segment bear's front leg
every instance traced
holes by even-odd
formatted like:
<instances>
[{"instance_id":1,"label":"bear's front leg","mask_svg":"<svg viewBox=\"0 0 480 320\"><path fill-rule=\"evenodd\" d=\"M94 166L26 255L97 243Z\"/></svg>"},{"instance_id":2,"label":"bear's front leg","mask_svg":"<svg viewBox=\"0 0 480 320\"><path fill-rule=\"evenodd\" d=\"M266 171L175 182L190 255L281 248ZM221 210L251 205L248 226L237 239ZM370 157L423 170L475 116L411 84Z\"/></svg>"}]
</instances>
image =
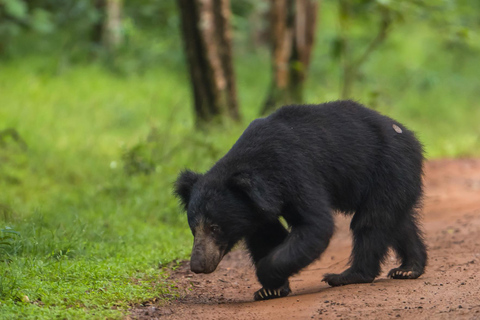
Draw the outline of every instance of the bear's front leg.
<instances>
[{"instance_id":1,"label":"bear's front leg","mask_svg":"<svg viewBox=\"0 0 480 320\"><path fill-rule=\"evenodd\" d=\"M258 268L261 261L264 258L278 246L285 241L288 235L288 232L279 221L270 221L267 223L263 223L250 235L246 239L246 243L256 267ZM254 299L255 301L272 299L287 296L291 291L289 285L288 279L285 279L280 286L275 288L267 287L263 287L254 293Z\"/></svg>"},{"instance_id":2,"label":"bear's front leg","mask_svg":"<svg viewBox=\"0 0 480 320\"><path fill-rule=\"evenodd\" d=\"M255 300L265 300L262 296L267 293L266 299L270 299L288 295L290 291L288 284L288 278L310 264L322 254L328 245L333 232L333 222L331 216L327 214L324 215L320 214L315 215L311 215L303 219L303 223L298 225L292 226L292 231L280 245L276 247L256 264L257 270L257 276L263 288L255 293Z\"/></svg>"}]
</instances>

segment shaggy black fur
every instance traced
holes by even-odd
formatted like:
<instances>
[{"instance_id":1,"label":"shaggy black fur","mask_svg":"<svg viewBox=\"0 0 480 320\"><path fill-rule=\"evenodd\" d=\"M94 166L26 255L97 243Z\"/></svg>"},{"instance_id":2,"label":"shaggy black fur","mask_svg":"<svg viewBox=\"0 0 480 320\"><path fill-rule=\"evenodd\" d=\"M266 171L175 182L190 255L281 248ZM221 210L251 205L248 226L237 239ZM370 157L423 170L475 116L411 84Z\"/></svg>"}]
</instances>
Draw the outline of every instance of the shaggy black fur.
<instances>
[{"instance_id":1,"label":"shaggy black fur","mask_svg":"<svg viewBox=\"0 0 480 320\"><path fill-rule=\"evenodd\" d=\"M182 173L176 183L176 191L188 212L188 220L193 231L200 220L218 226L213 236L217 244L229 250L238 241L244 237L255 264L258 278L263 287L269 289L288 288L288 278L317 259L327 247L334 230L332 212L336 210L353 215L351 225L354 241L350 267L341 274L327 274L323 280L334 286L370 282L380 274L380 266L390 246L397 252L403 264L389 273L392 278L416 278L424 272L427 254L416 220L416 212L422 196L422 148L412 132L396 121L352 101L338 101L316 105L286 106L267 117L252 122L228 153L205 174L199 174L188 171ZM282 215L291 228L291 232L287 231L278 220Z\"/></svg>"}]
</instances>

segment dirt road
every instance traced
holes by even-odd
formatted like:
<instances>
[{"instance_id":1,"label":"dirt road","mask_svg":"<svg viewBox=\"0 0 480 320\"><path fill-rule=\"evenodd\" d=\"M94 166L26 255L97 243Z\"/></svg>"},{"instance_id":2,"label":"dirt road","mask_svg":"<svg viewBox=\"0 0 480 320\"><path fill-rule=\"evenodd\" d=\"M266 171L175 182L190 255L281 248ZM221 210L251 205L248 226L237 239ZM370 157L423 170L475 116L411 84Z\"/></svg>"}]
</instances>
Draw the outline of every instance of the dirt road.
<instances>
[{"instance_id":1,"label":"dirt road","mask_svg":"<svg viewBox=\"0 0 480 320\"><path fill-rule=\"evenodd\" d=\"M429 263L425 274L416 280L392 280L386 278L386 272L398 264L392 253L378 279L373 283L332 288L321 281L323 273L340 272L345 268L351 248L351 239L348 229L349 219L337 216L337 230L328 249L319 260L291 279L292 294L285 298L259 302L253 302L253 292L260 288L248 257L241 249L228 255L212 275L196 275L190 272L187 263L172 273L171 280L176 283L182 293L180 298L168 304L148 306L132 310L131 318L150 319L350 319L388 319L393 318L416 319L480 319L480 159L472 160L439 160L429 162L426 167L426 196L422 219L429 252Z\"/></svg>"}]
</instances>

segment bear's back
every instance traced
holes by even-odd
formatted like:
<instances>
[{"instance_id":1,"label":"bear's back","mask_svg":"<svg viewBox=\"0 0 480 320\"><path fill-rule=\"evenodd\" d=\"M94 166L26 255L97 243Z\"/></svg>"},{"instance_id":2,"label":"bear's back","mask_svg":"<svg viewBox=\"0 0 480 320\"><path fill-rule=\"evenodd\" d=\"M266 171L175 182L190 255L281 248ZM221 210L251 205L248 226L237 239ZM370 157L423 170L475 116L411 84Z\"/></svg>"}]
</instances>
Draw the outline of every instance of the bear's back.
<instances>
[{"instance_id":1,"label":"bear's back","mask_svg":"<svg viewBox=\"0 0 480 320\"><path fill-rule=\"evenodd\" d=\"M330 193L332 202L341 210L346 211L360 201L364 187L374 176L382 175L389 184L404 189L406 185L415 183L421 175L423 158L421 146L412 133L401 124L391 119L352 101L338 101L315 105L295 105L282 107L268 117L255 120L248 127L227 154L212 168L211 173L217 177L224 176L243 170L281 179L290 181L289 184L308 180L320 182ZM409 176L402 180L395 178L403 175Z\"/></svg>"},{"instance_id":2,"label":"bear's back","mask_svg":"<svg viewBox=\"0 0 480 320\"><path fill-rule=\"evenodd\" d=\"M336 165L339 158L352 163L372 163L372 158L390 152L400 156L404 153L411 153L412 148L421 159L422 148L412 132L396 121L353 101L347 100L330 102L318 105L294 105L284 106L267 117L254 120L247 128L227 154L226 158L242 158L247 154L250 161L254 162L255 157L264 162L264 154L272 161L274 155L286 156L298 154L310 156L317 162L323 162L327 164Z\"/></svg>"}]
</instances>

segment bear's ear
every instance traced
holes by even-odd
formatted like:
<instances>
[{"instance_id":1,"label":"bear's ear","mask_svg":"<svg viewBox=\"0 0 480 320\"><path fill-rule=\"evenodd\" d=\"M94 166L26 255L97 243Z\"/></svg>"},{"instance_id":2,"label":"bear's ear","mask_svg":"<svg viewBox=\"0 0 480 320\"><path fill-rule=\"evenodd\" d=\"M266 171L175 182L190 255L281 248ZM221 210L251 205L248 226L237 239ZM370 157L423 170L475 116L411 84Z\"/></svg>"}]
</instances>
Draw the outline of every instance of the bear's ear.
<instances>
[{"instance_id":1,"label":"bear's ear","mask_svg":"<svg viewBox=\"0 0 480 320\"><path fill-rule=\"evenodd\" d=\"M235 191L239 192L248 197L253 203L256 207L262 211L276 212L279 204L272 193L273 190L268 186L266 182L256 175L244 172L240 172L232 175L228 181L229 187Z\"/></svg>"},{"instance_id":2,"label":"bear's ear","mask_svg":"<svg viewBox=\"0 0 480 320\"><path fill-rule=\"evenodd\" d=\"M174 193L180 200L186 210L190 199L191 191L193 186L198 180L201 176L201 174L196 173L189 170L183 170L179 175L174 185Z\"/></svg>"}]
</instances>

